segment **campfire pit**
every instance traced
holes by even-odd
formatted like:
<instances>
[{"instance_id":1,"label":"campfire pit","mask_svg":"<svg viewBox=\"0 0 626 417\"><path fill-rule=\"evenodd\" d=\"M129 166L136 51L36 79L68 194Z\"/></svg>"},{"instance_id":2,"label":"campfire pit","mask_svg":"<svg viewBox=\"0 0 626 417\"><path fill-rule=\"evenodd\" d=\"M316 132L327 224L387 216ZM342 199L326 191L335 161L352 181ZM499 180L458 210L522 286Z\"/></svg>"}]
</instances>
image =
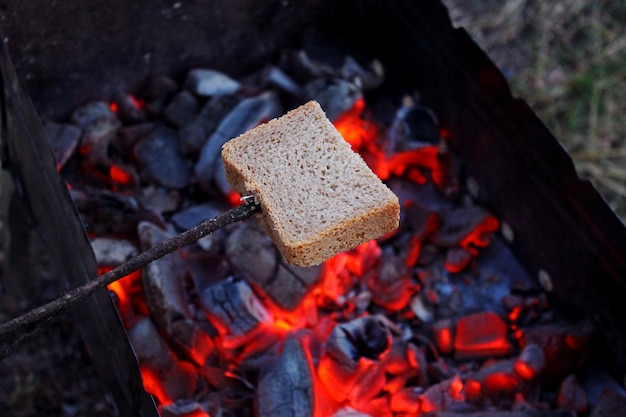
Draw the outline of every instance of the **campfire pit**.
<instances>
[{"instance_id":1,"label":"campfire pit","mask_svg":"<svg viewBox=\"0 0 626 417\"><path fill-rule=\"evenodd\" d=\"M619 313L623 291L625 230L592 188L576 178L571 162L524 103L511 98L502 76L462 31L453 31L439 3L378 5L360 2L349 5L322 4L327 11L310 21L362 58L378 58L385 72L381 87L367 92L363 101L341 82L335 84L350 105L332 102L336 125L349 140L355 122L359 133L352 142L370 163L380 162L379 148L371 148L368 137L378 123L404 129L413 121L444 142L421 144L417 168L400 165L410 151L390 152L376 170L402 196L406 232L363 246L328 263L322 270L295 270L285 265L252 223L202 241L197 248L183 252L194 293L180 292L185 282L176 277L181 254L160 260L158 268L120 282L118 308L142 364L145 387L150 387L149 373L168 369L167 376L157 376L151 392L159 397L162 415L202 415L210 406L169 401L198 392L197 381L238 395L227 399L232 410L241 410L256 397L258 415L274 415L282 399L280 386L297 386L291 408L310 416L316 406L320 415L386 415L384 409L400 415L451 415L499 403L511 415L525 415L524 401L534 400L538 373L546 381L561 384L559 407L576 409L567 393L579 393L576 381L563 382L563 373L575 371L591 345L604 354L608 368L620 382L624 374L624 322ZM180 109L194 108L195 96L180 91L164 110L169 128L149 126L141 120L157 101L134 105L139 79L114 77L114 87L104 71L99 94L50 98L50 90L30 91L42 114L58 119L86 99L106 99L118 108L99 107L107 123L84 120L82 130L92 132L80 150L92 171L80 179L70 174L70 184L75 179L74 199L96 241L135 232L139 223L142 243L157 238L163 217L134 207L135 200L125 194L141 182L131 167L112 163L98 145L105 134L120 129L119 120L129 124L115 140L117 152L132 152L143 172L141 180L155 184L141 196L167 214L168 222L182 229L225 208L233 201L224 184L202 185L192 195L211 193L220 204L197 205L169 216L185 197L181 192L193 181L183 153L199 153L200 147L190 136L179 156L172 128L194 124ZM242 102L211 98L204 103L207 112L221 114L214 127L244 101L255 112L237 126L247 128L276 115L277 96L260 92L248 65L215 64L213 54L189 63L189 67L227 69ZM295 104L303 86L285 82L275 61L265 73L266 84ZM569 325L524 327L545 320L553 303L570 319L591 319L597 332ZM158 327L145 318L146 309L123 300L142 279L147 305ZM172 147L176 155L165 177L162 162L143 158L160 147ZM82 184L95 182L107 185L107 192L82 193ZM282 13L304 19L305 12L294 6L277 6ZM206 360L215 357L238 359L223 369ZM165 79L155 80L155 91L175 92ZM255 382L247 379L246 372L267 363ZM419 92L420 101L401 105L402 95ZM168 342L138 348L144 340L159 340L161 332ZM121 245L122 260L138 249ZM148 366L156 358L173 358L168 363ZM69 158L64 173L83 159ZM493 304L475 306L480 294ZM182 61L162 72L180 72ZM394 312L391 319L375 314L385 310ZM432 111L441 124L426 122ZM187 88L200 88L191 76ZM314 401L321 396L328 399L322 407ZM428 326L427 338L415 329ZM336 314L325 311L332 306L341 306ZM565 371L555 365L568 361ZM483 361L506 356L508 360ZM285 373L295 367L297 376ZM551 415L571 415L553 410ZM503 237L492 234L499 227Z\"/></svg>"}]
</instances>

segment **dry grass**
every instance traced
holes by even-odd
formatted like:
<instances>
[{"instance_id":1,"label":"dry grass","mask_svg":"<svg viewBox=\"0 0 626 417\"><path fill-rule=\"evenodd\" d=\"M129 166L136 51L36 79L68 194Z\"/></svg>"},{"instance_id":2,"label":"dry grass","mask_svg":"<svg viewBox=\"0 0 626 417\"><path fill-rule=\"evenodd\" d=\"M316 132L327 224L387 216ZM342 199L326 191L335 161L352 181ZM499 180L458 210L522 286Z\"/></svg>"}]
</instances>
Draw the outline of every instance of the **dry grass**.
<instances>
[{"instance_id":1,"label":"dry grass","mask_svg":"<svg viewBox=\"0 0 626 417\"><path fill-rule=\"evenodd\" d=\"M524 99L533 107L543 121L569 151L581 176L591 180L624 221L626 218L626 32L623 24L626 20L626 2L606 0L557 0L548 2L535 0L484 0L480 2L469 0L444 0L456 25L465 27L508 77L515 95Z\"/></svg>"}]
</instances>

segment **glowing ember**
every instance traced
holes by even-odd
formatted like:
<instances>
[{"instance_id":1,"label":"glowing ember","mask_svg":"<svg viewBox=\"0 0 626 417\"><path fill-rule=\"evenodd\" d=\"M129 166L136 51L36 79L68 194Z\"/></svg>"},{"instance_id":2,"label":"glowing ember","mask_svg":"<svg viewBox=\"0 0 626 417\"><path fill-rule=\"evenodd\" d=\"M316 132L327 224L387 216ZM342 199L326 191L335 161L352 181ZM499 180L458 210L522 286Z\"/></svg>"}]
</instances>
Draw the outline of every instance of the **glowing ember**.
<instances>
[{"instance_id":1,"label":"glowing ember","mask_svg":"<svg viewBox=\"0 0 626 417\"><path fill-rule=\"evenodd\" d=\"M130 184L135 180L132 174L125 170L119 165L111 165L109 172L112 181L121 184L125 185Z\"/></svg>"},{"instance_id":2,"label":"glowing ember","mask_svg":"<svg viewBox=\"0 0 626 417\"><path fill-rule=\"evenodd\" d=\"M366 104L362 97L356 101L354 107L338 117L334 124L338 131L341 133L345 140L351 144L354 150L358 152L363 146L372 142L378 137L376 126L371 122L367 121L361 117Z\"/></svg>"},{"instance_id":3,"label":"glowing ember","mask_svg":"<svg viewBox=\"0 0 626 417\"><path fill-rule=\"evenodd\" d=\"M457 325L455 343L455 357L460 358L482 357L502 355L508 354L513 349L507 339L507 325L497 314L490 312L478 313L461 318Z\"/></svg>"},{"instance_id":4,"label":"glowing ember","mask_svg":"<svg viewBox=\"0 0 626 417\"><path fill-rule=\"evenodd\" d=\"M509 330L516 342L523 342L522 319L523 305L507 305L507 323L494 311L433 319L435 308L457 307L444 305L446 294L433 284L450 279L448 273L460 275L488 244L499 225L496 218L480 207L455 208L449 217L445 211L404 197L403 230L369 242L329 259L317 271L319 279L299 293L286 291L286 298L297 301L287 307L268 291L283 264L275 259L266 266L255 260L248 269L233 269L233 260L220 258L226 245L219 236L200 257L210 259L209 266L199 271L184 270L179 273L191 295L172 290L180 303L190 306L188 317L168 317L167 326L155 326L141 292L141 273L137 272L109 286L116 296L118 309L138 351L145 388L155 396L161 408L178 406L177 400L194 395L197 387L220 398L225 409L249 406L253 395L259 416L271 415L277 407L309 407L315 417L361 415L373 417L414 416L464 403L478 405L486 396L507 394L536 379L544 365L535 345L522 353L507 369L467 378L468 365L456 366L460 360L478 361L488 357L509 354L515 349L508 339ZM334 122L339 131L382 180L401 179L410 187L425 188L432 181L440 190L449 175L450 158L438 144L388 151L386 129L367 120L363 98ZM136 179L121 163L108 166L109 186L132 184ZM250 231L242 234L240 242L234 239L235 232L224 231L236 250L253 239ZM246 274L249 269L269 269L267 282L251 280ZM194 315L201 338L190 338L184 325ZM175 412L188 417L209 417L207 410L200 407ZM231 192L221 198L233 206L241 203L239 194ZM180 258L193 259L198 248L181 251ZM581 343L573 336L563 343L575 350ZM187 347L180 344L180 333L192 340ZM297 281L300 271L282 270ZM112 112L124 112L116 102L110 104ZM428 269L438 261L442 271ZM449 133L441 128L440 136L448 139ZM103 175L103 168L91 168L98 175ZM133 105L139 109L143 104L135 100ZM274 257L272 247L265 256Z\"/></svg>"}]
</instances>

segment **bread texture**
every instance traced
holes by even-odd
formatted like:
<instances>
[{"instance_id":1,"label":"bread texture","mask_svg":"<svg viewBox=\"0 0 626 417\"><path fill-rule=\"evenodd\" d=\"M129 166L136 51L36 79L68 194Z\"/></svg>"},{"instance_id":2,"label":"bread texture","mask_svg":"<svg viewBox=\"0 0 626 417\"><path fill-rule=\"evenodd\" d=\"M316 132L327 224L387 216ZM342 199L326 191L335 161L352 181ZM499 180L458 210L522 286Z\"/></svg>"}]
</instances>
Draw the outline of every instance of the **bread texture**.
<instances>
[{"instance_id":1,"label":"bread texture","mask_svg":"<svg viewBox=\"0 0 626 417\"><path fill-rule=\"evenodd\" d=\"M277 246L288 263L299 266L317 265L336 254L392 231L398 227L400 210L398 198L370 169L333 126L318 103L311 101L280 117L257 127L238 137L227 142L222 149L226 178L235 190L244 196L253 194L260 200L262 212L257 215L262 226Z\"/></svg>"}]
</instances>

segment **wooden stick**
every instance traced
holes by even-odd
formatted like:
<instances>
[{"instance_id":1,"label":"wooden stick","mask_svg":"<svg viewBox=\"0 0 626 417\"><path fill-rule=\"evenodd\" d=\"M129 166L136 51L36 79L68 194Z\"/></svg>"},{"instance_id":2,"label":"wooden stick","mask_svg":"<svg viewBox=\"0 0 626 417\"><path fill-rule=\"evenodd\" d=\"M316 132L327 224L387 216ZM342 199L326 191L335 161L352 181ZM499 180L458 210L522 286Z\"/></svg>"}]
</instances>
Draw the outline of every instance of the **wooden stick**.
<instances>
[{"instance_id":1,"label":"wooden stick","mask_svg":"<svg viewBox=\"0 0 626 417\"><path fill-rule=\"evenodd\" d=\"M151 248L110 271L85 284L70 291L55 299L20 316L0 324L0 340L4 340L9 335L25 329L29 325L42 322L48 318L64 312L75 304L111 283L137 270L183 246L193 243L199 239L217 230L233 223L247 219L253 214L260 211L261 207L254 197L244 198L243 204L216 217L205 221L197 226Z\"/></svg>"}]
</instances>

